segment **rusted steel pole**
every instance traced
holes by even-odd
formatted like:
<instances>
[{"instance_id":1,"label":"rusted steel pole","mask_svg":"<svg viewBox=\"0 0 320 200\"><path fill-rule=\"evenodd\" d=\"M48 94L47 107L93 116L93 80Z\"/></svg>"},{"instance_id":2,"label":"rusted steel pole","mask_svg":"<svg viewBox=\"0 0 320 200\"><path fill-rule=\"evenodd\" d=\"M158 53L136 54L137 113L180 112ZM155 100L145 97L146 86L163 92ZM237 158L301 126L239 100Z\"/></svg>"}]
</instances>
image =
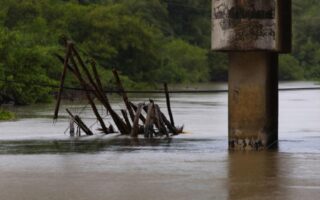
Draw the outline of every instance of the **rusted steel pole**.
<instances>
[{"instance_id":1,"label":"rusted steel pole","mask_svg":"<svg viewBox=\"0 0 320 200\"><path fill-rule=\"evenodd\" d=\"M75 116L69 111L71 110L66 109L66 110L70 116L75 122L78 126L80 128L87 134L85 135L93 135L92 131L86 126L79 116L75 115Z\"/></svg>"},{"instance_id":2,"label":"rusted steel pole","mask_svg":"<svg viewBox=\"0 0 320 200\"><path fill-rule=\"evenodd\" d=\"M291 0L213 0L212 3L212 50L218 51L227 52L229 56L229 95L228 99L229 105L229 149L236 150L255 150L268 149L273 147L277 147L278 135L278 53L289 53L291 49Z\"/></svg>"},{"instance_id":3,"label":"rusted steel pole","mask_svg":"<svg viewBox=\"0 0 320 200\"><path fill-rule=\"evenodd\" d=\"M153 136L153 127L152 129L154 122L154 118L155 114L154 107L154 103L152 102L151 101L148 105L147 112L146 123L145 121L144 128L144 136L147 138L152 138Z\"/></svg>"},{"instance_id":4,"label":"rusted steel pole","mask_svg":"<svg viewBox=\"0 0 320 200\"><path fill-rule=\"evenodd\" d=\"M142 109L144 105L145 104L139 104L137 108L136 113L132 127L130 135L133 137L138 137L139 131L139 120Z\"/></svg>"},{"instance_id":5,"label":"rusted steel pole","mask_svg":"<svg viewBox=\"0 0 320 200\"><path fill-rule=\"evenodd\" d=\"M89 71L85 65L81 57L73 45L72 47L72 51L77 59L86 76L89 80L90 85L94 88L94 92L96 96L104 106L110 114L118 128L122 135L123 134L125 135L130 133L129 129L122 119L119 116L112 108L107 97L104 92L100 90L100 89L95 82L92 77ZM78 71L80 72L79 68Z\"/></svg>"},{"instance_id":6,"label":"rusted steel pole","mask_svg":"<svg viewBox=\"0 0 320 200\"><path fill-rule=\"evenodd\" d=\"M89 91L90 89L90 88L83 78L79 69L72 55L71 54L70 58L74 68L73 67L73 71L75 75L78 79L81 85L85 91L86 96L96 117L99 122L104 133L107 134L109 133L108 129L105 124L101 116L98 111Z\"/></svg>"},{"instance_id":7,"label":"rusted steel pole","mask_svg":"<svg viewBox=\"0 0 320 200\"><path fill-rule=\"evenodd\" d=\"M96 91L102 92L95 82L90 73L87 67L84 63L80 55L74 46L70 47L72 48L72 52L75 56L75 57L80 65L85 74L88 79L90 84L93 86Z\"/></svg>"},{"instance_id":8,"label":"rusted steel pole","mask_svg":"<svg viewBox=\"0 0 320 200\"><path fill-rule=\"evenodd\" d=\"M119 76L117 70L113 69L112 71L116 80L117 86L118 84L118 89L120 90L122 94L123 100L129 113L130 117L133 123L134 119L134 114L131 106L130 105L127 94L125 91Z\"/></svg>"},{"instance_id":9,"label":"rusted steel pole","mask_svg":"<svg viewBox=\"0 0 320 200\"><path fill-rule=\"evenodd\" d=\"M130 102L129 102L131 107L132 107L132 108L137 114L138 109L138 105L137 107L134 103ZM145 118L141 113L141 111L139 117L143 124L145 123L146 119Z\"/></svg>"},{"instance_id":10,"label":"rusted steel pole","mask_svg":"<svg viewBox=\"0 0 320 200\"><path fill-rule=\"evenodd\" d=\"M160 110L160 113L161 119L171 132L173 135L177 135L178 133L178 131L176 127L172 126L172 124L170 122L162 112Z\"/></svg>"},{"instance_id":11,"label":"rusted steel pole","mask_svg":"<svg viewBox=\"0 0 320 200\"><path fill-rule=\"evenodd\" d=\"M128 119L127 111L125 109L121 109L121 112L126 123L131 133L131 127L132 129L130 122L129 117Z\"/></svg>"},{"instance_id":12,"label":"rusted steel pole","mask_svg":"<svg viewBox=\"0 0 320 200\"><path fill-rule=\"evenodd\" d=\"M174 120L171 108L170 99L168 88L167 83L164 83L164 87L165 91L166 99L167 108L170 119L170 121L173 127L175 127Z\"/></svg>"},{"instance_id":13,"label":"rusted steel pole","mask_svg":"<svg viewBox=\"0 0 320 200\"><path fill-rule=\"evenodd\" d=\"M69 43L67 43L66 54L64 58L64 66L62 74L60 80L60 86L58 95L55 110L54 115L54 119L55 121L58 117L59 110L61 101L61 98L63 90L65 79L67 71L67 68L69 60L70 55L72 50L71 49L71 44Z\"/></svg>"},{"instance_id":14,"label":"rusted steel pole","mask_svg":"<svg viewBox=\"0 0 320 200\"><path fill-rule=\"evenodd\" d=\"M96 63L93 59L91 62L92 69L94 76L95 79L100 90L103 91L103 88L99 74L96 67Z\"/></svg>"},{"instance_id":15,"label":"rusted steel pole","mask_svg":"<svg viewBox=\"0 0 320 200\"><path fill-rule=\"evenodd\" d=\"M155 109L155 121L157 125L159 132L163 135L167 135L165 136L169 137L169 135L166 128L162 118L161 116L161 112L159 106L156 104L154 105Z\"/></svg>"}]
</instances>

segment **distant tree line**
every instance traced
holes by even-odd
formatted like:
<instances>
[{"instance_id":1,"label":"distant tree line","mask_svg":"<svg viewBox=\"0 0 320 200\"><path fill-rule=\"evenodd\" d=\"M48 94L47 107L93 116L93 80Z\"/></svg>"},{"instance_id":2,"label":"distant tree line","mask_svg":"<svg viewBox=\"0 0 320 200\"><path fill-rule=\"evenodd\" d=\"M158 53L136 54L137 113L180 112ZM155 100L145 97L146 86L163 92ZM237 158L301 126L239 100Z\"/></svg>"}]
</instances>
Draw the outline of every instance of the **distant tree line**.
<instances>
[{"instance_id":1,"label":"distant tree line","mask_svg":"<svg viewBox=\"0 0 320 200\"><path fill-rule=\"evenodd\" d=\"M81 50L82 55L95 59L98 63L99 71L102 74L104 85L108 85L112 80L110 69L115 68L121 72L128 87L146 86L161 82L177 83L194 82L223 81L227 80L227 60L225 55L210 51L211 13L211 0L22 0L7 0L1 2L0 15L0 102L13 101L18 104L25 104L49 101L51 89L34 85L34 83L57 84L62 67L58 60L53 55L57 53L63 53L63 48L59 43L62 37L72 38ZM294 21L293 25L294 35L293 39L294 49L292 54L281 56L279 77L283 80L312 79L318 79L320 74L320 59L319 14L320 2L316 0L293 0ZM76 82L69 77L67 84L75 86Z\"/></svg>"}]
</instances>

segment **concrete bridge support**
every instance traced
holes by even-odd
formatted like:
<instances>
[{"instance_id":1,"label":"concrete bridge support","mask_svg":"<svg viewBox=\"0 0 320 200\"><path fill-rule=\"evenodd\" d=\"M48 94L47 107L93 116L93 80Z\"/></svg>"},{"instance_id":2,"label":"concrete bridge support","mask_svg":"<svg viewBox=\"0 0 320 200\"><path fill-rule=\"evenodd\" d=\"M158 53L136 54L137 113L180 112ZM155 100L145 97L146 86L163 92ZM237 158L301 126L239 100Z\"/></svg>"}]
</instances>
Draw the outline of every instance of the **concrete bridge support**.
<instances>
[{"instance_id":1,"label":"concrete bridge support","mask_svg":"<svg viewBox=\"0 0 320 200\"><path fill-rule=\"evenodd\" d=\"M212 50L228 53L230 58L229 71L229 148L235 150L253 150L268 149L273 147L277 147L278 135L278 53L289 53L291 50L291 0L213 0L212 5Z\"/></svg>"},{"instance_id":2,"label":"concrete bridge support","mask_svg":"<svg viewBox=\"0 0 320 200\"><path fill-rule=\"evenodd\" d=\"M278 53L264 52L260 52L237 52L229 53L229 101L229 148L237 150L254 150L268 148L277 147L278 133Z\"/></svg>"}]
</instances>

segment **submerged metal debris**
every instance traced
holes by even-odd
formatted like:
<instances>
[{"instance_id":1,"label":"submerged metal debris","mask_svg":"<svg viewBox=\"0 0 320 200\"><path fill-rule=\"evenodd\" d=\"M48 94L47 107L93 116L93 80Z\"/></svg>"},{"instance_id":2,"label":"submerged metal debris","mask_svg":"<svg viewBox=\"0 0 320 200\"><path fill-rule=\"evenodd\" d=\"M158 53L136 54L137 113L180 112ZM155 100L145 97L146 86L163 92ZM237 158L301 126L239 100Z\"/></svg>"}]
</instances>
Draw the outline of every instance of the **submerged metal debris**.
<instances>
[{"instance_id":1,"label":"submerged metal debris","mask_svg":"<svg viewBox=\"0 0 320 200\"><path fill-rule=\"evenodd\" d=\"M150 99L148 104L142 103L136 104L130 101L129 100L117 71L114 68L113 72L119 92L122 96L126 109L121 110L122 118L118 113L114 111L106 94L103 90L103 87L94 61L90 62L91 70L89 70L87 65L83 60L75 47L74 43L70 41L65 41L66 51L65 56L56 55L58 58L64 65L63 71L61 76L60 85L54 116L55 121L58 117L59 109L66 75L69 71L74 75L79 82L94 113L100 125L100 131L105 134L117 133L111 124L108 128L95 105L94 99L96 99L104 106L121 135L127 135L133 137L137 137L142 134L146 138L163 137L161 136L169 137L183 132L183 127L175 127L173 117L170 105L170 99L167 84L164 85L164 91L166 95L166 102L170 120L169 121L160 108L154 101ZM70 110L66 109L71 119L77 126L80 131L80 129L87 135L93 135L93 132L85 124L78 115L73 115ZM74 132L69 134L73 136ZM77 136L81 136L78 132Z\"/></svg>"}]
</instances>

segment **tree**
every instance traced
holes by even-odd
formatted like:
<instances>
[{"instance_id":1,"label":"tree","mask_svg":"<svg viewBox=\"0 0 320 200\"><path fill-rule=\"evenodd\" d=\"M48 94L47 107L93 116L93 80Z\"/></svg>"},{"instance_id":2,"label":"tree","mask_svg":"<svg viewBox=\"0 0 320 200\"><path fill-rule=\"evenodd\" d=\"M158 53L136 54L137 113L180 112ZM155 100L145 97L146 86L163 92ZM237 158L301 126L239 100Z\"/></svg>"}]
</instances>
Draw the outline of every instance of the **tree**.
<instances>
[{"instance_id":1,"label":"tree","mask_svg":"<svg viewBox=\"0 0 320 200\"><path fill-rule=\"evenodd\" d=\"M160 54L161 62L161 66L155 72L154 80L162 82L201 82L208 81L209 76L208 71L208 65L206 57L206 51L198 47L193 46L182 40L172 40L166 43L162 50L162 53Z\"/></svg>"},{"instance_id":2,"label":"tree","mask_svg":"<svg viewBox=\"0 0 320 200\"><path fill-rule=\"evenodd\" d=\"M1 39L0 44L0 56L1 54L0 66L2 66L2 78L5 82L1 85L0 94L0 102L13 101L17 104L27 104L45 101L50 99L49 93L51 89L38 85L41 84L51 84L55 82L47 76L47 67L48 61L45 51L39 47L37 48L33 46L29 47L25 46L29 42L24 40L24 35L19 32L10 32L7 30L2 30L0 33Z\"/></svg>"},{"instance_id":3,"label":"tree","mask_svg":"<svg viewBox=\"0 0 320 200\"><path fill-rule=\"evenodd\" d=\"M280 56L279 65L279 79L282 80L299 80L304 78L304 76L303 69L299 66L299 62L291 55L282 55Z\"/></svg>"}]
</instances>

